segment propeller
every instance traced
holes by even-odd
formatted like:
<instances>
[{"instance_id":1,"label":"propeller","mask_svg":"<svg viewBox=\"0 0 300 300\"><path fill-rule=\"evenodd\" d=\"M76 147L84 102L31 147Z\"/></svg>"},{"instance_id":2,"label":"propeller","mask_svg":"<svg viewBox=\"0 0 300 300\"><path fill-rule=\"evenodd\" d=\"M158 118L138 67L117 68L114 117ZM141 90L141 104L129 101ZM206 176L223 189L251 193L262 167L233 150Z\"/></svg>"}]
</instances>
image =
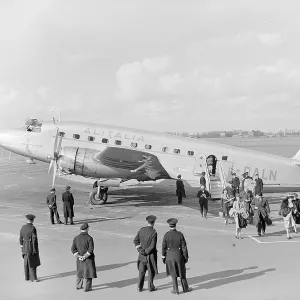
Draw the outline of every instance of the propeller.
<instances>
[{"instance_id":1,"label":"propeller","mask_svg":"<svg viewBox=\"0 0 300 300\"><path fill-rule=\"evenodd\" d=\"M50 163L48 171L49 174L52 167L53 165L53 172L52 187L54 187L55 179L58 168L57 162L59 158L59 154L61 149L62 139L63 136L59 134L59 128L57 128L57 132L56 132L54 144L53 151L53 156Z\"/></svg>"}]
</instances>

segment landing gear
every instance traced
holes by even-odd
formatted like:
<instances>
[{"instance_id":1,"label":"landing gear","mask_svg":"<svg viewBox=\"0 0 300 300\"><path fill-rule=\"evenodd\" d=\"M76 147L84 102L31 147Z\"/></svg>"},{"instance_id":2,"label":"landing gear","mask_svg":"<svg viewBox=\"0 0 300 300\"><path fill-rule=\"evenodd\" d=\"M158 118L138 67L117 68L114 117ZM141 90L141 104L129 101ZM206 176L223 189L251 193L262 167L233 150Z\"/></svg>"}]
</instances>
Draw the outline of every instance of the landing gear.
<instances>
[{"instance_id":1,"label":"landing gear","mask_svg":"<svg viewBox=\"0 0 300 300\"><path fill-rule=\"evenodd\" d=\"M95 187L90 194L89 198L90 202L90 204L95 205L101 205L106 203L108 198L108 187Z\"/></svg>"}]
</instances>

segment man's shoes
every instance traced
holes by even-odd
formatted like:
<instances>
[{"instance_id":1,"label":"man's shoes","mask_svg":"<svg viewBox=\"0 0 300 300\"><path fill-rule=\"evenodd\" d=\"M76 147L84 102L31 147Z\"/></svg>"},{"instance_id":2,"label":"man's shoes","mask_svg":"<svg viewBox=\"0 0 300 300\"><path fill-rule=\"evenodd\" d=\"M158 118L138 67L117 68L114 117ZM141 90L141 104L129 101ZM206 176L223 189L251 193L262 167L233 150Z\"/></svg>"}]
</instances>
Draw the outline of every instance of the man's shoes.
<instances>
[{"instance_id":1,"label":"man's shoes","mask_svg":"<svg viewBox=\"0 0 300 300\"><path fill-rule=\"evenodd\" d=\"M157 288L155 287L151 289L149 289L149 292L157 291Z\"/></svg>"},{"instance_id":2,"label":"man's shoes","mask_svg":"<svg viewBox=\"0 0 300 300\"><path fill-rule=\"evenodd\" d=\"M68 225L67 221L66 223L65 221L64 225Z\"/></svg>"},{"instance_id":3,"label":"man's shoes","mask_svg":"<svg viewBox=\"0 0 300 300\"><path fill-rule=\"evenodd\" d=\"M40 282L40 280L38 279L34 279L36 280L32 280L32 282Z\"/></svg>"},{"instance_id":4,"label":"man's shoes","mask_svg":"<svg viewBox=\"0 0 300 300\"><path fill-rule=\"evenodd\" d=\"M58 224L63 224L63 222L59 221Z\"/></svg>"},{"instance_id":5,"label":"man's shoes","mask_svg":"<svg viewBox=\"0 0 300 300\"><path fill-rule=\"evenodd\" d=\"M258 236L261 236L261 233L258 233Z\"/></svg>"},{"instance_id":6,"label":"man's shoes","mask_svg":"<svg viewBox=\"0 0 300 300\"><path fill-rule=\"evenodd\" d=\"M143 288L138 288L137 290L138 292L142 292L143 290Z\"/></svg>"},{"instance_id":7,"label":"man's shoes","mask_svg":"<svg viewBox=\"0 0 300 300\"><path fill-rule=\"evenodd\" d=\"M56 223L53 223L55 222L51 223L53 225Z\"/></svg>"},{"instance_id":8,"label":"man's shoes","mask_svg":"<svg viewBox=\"0 0 300 300\"><path fill-rule=\"evenodd\" d=\"M88 292L92 290L92 288L88 288L90 289L84 289L84 292Z\"/></svg>"},{"instance_id":9,"label":"man's shoes","mask_svg":"<svg viewBox=\"0 0 300 300\"><path fill-rule=\"evenodd\" d=\"M190 286L187 290L183 291L184 293L191 292L193 290Z\"/></svg>"},{"instance_id":10,"label":"man's shoes","mask_svg":"<svg viewBox=\"0 0 300 300\"><path fill-rule=\"evenodd\" d=\"M179 291L171 290L172 295L173 294L175 294L179 295Z\"/></svg>"},{"instance_id":11,"label":"man's shoes","mask_svg":"<svg viewBox=\"0 0 300 300\"><path fill-rule=\"evenodd\" d=\"M70 222L70 225L74 225L73 221L71 224Z\"/></svg>"}]
</instances>

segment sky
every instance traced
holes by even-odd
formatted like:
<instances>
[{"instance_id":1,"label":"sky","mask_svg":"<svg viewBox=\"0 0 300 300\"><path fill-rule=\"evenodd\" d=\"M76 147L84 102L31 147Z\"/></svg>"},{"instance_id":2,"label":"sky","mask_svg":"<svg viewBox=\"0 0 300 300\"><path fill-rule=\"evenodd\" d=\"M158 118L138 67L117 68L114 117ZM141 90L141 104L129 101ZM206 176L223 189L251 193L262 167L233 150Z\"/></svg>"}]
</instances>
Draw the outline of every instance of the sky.
<instances>
[{"instance_id":1,"label":"sky","mask_svg":"<svg viewBox=\"0 0 300 300\"><path fill-rule=\"evenodd\" d=\"M128 0L29 0L25 1L1 0L0 8L0 128L21 126L26 118L31 117L46 121L61 114L62 120L88 121L158 131L177 131L200 132L211 130L256 129L277 131L281 128L299 128L300 102L300 2L296 0Z\"/></svg>"}]
</instances>

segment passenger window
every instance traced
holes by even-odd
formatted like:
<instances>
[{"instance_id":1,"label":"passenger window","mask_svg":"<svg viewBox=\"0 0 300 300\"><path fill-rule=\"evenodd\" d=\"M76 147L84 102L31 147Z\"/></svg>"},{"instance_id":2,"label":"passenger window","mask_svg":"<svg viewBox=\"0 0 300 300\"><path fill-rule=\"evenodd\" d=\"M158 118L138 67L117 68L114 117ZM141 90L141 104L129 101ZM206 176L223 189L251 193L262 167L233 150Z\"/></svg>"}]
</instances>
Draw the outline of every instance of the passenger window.
<instances>
[{"instance_id":1,"label":"passenger window","mask_svg":"<svg viewBox=\"0 0 300 300\"><path fill-rule=\"evenodd\" d=\"M117 145L121 145L123 143L119 140L115 140L115 144Z\"/></svg>"},{"instance_id":2,"label":"passenger window","mask_svg":"<svg viewBox=\"0 0 300 300\"><path fill-rule=\"evenodd\" d=\"M194 151L188 151L188 153L186 153L190 156L193 156L194 155Z\"/></svg>"},{"instance_id":3,"label":"passenger window","mask_svg":"<svg viewBox=\"0 0 300 300\"><path fill-rule=\"evenodd\" d=\"M139 145L137 143L133 142L131 143L131 147L135 148Z\"/></svg>"},{"instance_id":4,"label":"passenger window","mask_svg":"<svg viewBox=\"0 0 300 300\"><path fill-rule=\"evenodd\" d=\"M78 134L73 134L73 138L76 139L80 139L80 135Z\"/></svg>"},{"instance_id":5,"label":"passenger window","mask_svg":"<svg viewBox=\"0 0 300 300\"><path fill-rule=\"evenodd\" d=\"M151 145L146 144L145 146L146 147L144 148L149 150L153 147Z\"/></svg>"},{"instance_id":6,"label":"passenger window","mask_svg":"<svg viewBox=\"0 0 300 300\"><path fill-rule=\"evenodd\" d=\"M110 141L108 139L104 138L102 139L102 143L108 143Z\"/></svg>"},{"instance_id":7,"label":"passenger window","mask_svg":"<svg viewBox=\"0 0 300 300\"><path fill-rule=\"evenodd\" d=\"M95 139L96 138L92 136L88 136L88 141L94 141Z\"/></svg>"},{"instance_id":8,"label":"passenger window","mask_svg":"<svg viewBox=\"0 0 300 300\"><path fill-rule=\"evenodd\" d=\"M162 152L168 152L168 147L163 147L162 150Z\"/></svg>"},{"instance_id":9,"label":"passenger window","mask_svg":"<svg viewBox=\"0 0 300 300\"><path fill-rule=\"evenodd\" d=\"M173 152L177 154L180 154L180 149L174 149Z\"/></svg>"}]
</instances>

